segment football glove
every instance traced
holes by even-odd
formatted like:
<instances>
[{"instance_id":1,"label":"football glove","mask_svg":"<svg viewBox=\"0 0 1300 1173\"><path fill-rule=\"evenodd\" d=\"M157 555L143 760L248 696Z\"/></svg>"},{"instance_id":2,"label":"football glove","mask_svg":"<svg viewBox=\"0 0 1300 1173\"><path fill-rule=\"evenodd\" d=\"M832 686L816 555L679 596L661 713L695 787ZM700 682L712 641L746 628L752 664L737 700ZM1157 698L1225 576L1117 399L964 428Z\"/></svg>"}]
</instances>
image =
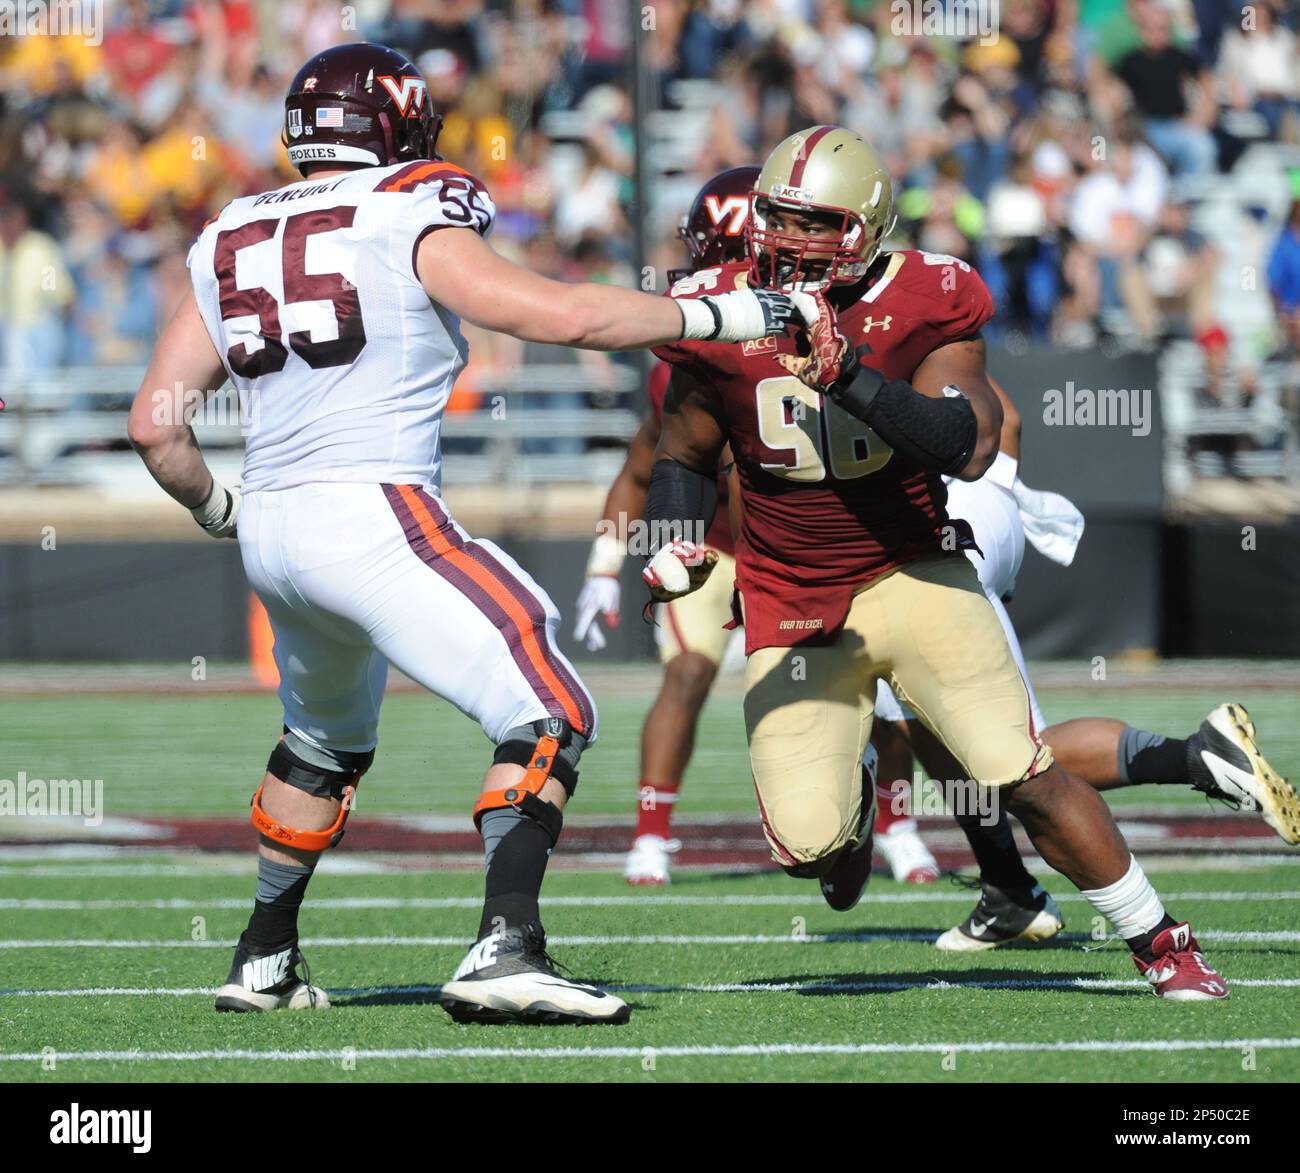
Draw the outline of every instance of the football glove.
<instances>
[{"instance_id":1,"label":"football glove","mask_svg":"<svg viewBox=\"0 0 1300 1173\"><path fill-rule=\"evenodd\" d=\"M806 356L779 354L776 359L791 373L815 390L828 391L845 373L854 358L849 342L839 330L836 313L823 293L819 291L811 295L817 307L818 315L816 321L810 324L808 335L810 353Z\"/></svg>"},{"instance_id":2,"label":"football glove","mask_svg":"<svg viewBox=\"0 0 1300 1173\"><path fill-rule=\"evenodd\" d=\"M236 524L242 498L238 488L225 488L214 477L211 492L203 504L191 510L192 515L200 526L214 538L237 538Z\"/></svg>"},{"instance_id":3,"label":"football glove","mask_svg":"<svg viewBox=\"0 0 1300 1173\"><path fill-rule=\"evenodd\" d=\"M703 586L718 563L718 554L695 543L681 539L677 539L662 547L649 561L641 574L654 601L664 603L691 593Z\"/></svg>"},{"instance_id":4,"label":"football glove","mask_svg":"<svg viewBox=\"0 0 1300 1173\"><path fill-rule=\"evenodd\" d=\"M621 593L619 574L624 555L621 543L612 534L601 534L595 540L587 565L585 581L577 600L574 639L585 642L587 650L598 651L605 647L607 640L596 619L602 618L609 629L619 626Z\"/></svg>"},{"instance_id":5,"label":"football glove","mask_svg":"<svg viewBox=\"0 0 1300 1173\"><path fill-rule=\"evenodd\" d=\"M812 326L820 318L820 310L813 296L802 292L783 293L764 289L739 289L716 295L708 295L695 299L681 299L676 302L683 316L683 340L740 342L785 334L790 325Z\"/></svg>"}]
</instances>

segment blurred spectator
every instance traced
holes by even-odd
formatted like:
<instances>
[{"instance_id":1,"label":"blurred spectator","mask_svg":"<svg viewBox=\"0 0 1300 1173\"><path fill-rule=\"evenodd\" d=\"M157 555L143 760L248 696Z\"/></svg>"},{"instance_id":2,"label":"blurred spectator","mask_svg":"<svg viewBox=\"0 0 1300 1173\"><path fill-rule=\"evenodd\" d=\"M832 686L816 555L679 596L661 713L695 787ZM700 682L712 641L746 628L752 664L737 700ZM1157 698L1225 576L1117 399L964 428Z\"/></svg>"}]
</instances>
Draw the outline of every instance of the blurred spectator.
<instances>
[{"instance_id":1,"label":"blurred spectator","mask_svg":"<svg viewBox=\"0 0 1300 1173\"><path fill-rule=\"evenodd\" d=\"M1139 261L1156 225L1169 180L1162 164L1150 147L1121 132L1092 162L1092 169L1075 187L1069 213L1069 229L1074 241L1065 258L1066 277L1073 291L1070 328L1061 341L1086 347L1092 344L1091 324L1102 309L1126 309L1135 334L1145 342L1153 342L1159 329L1152 299Z\"/></svg>"},{"instance_id":2,"label":"blurred spectator","mask_svg":"<svg viewBox=\"0 0 1300 1173\"><path fill-rule=\"evenodd\" d=\"M692 78L710 78L716 73L719 63L725 56L747 46L751 35L744 18L744 6L740 0L707 0L703 4L693 5L685 20L678 44L684 76Z\"/></svg>"},{"instance_id":3,"label":"blurred spectator","mask_svg":"<svg viewBox=\"0 0 1300 1173\"><path fill-rule=\"evenodd\" d=\"M1172 45L1169 13L1155 0L1142 0L1134 7L1141 44L1118 61L1116 73L1130 91L1146 136L1177 176L1210 173L1216 166L1217 149L1211 130L1218 116L1211 73L1191 54ZM1187 89L1195 90L1194 102L1189 103Z\"/></svg>"},{"instance_id":4,"label":"blurred spectator","mask_svg":"<svg viewBox=\"0 0 1300 1173\"><path fill-rule=\"evenodd\" d=\"M1300 355L1300 197L1292 202L1286 222L1270 256L1267 273L1269 290L1276 311L1284 348L1293 356Z\"/></svg>"},{"instance_id":5,"label":"blurred spectator","mask_svg":"<svg viewBox=\"0 0 1300 1173\"><path fill-rule=\"evenodd\" d=\"M1233 28L1223 39L1218 73L1230 106L1236 110L1252 109L1264 120L1269 136L1276 138L1281 135L1286 114L1296 110L1300 83L1300 62L1295 35L1291 30L1278 22L1273 0L1263 0L1253 6L1253 28Z\"/></svg>"},{"instance_id":6,"label":"blurred spectator","mask_svg":"<svg viewBox=\"0 0 1300 1173\"><path fill-rule=\"evenodd\" d=\"M849 103L844 112L844 124L869 139L885 161L896 183L925 183L931 172L929 165L941 140L942 126L937 115L936 93L907 69L907 56L897 42L889 42L873 82L865 86L861 94Z\"/></svg>"},{"instance_id":7,"label":"blurred spectator","mask_svg":"<svg viewBox=\"0 0 1300 1173\"><path fill-rule=\"evenodd\" d=\"M58 366L62 359L65 331L64 312L74 299L73 284L54 238L31 227L27 206L10 190L0 191L0 368L10 373L40 370Z\"/></svg>"}]
</instances>

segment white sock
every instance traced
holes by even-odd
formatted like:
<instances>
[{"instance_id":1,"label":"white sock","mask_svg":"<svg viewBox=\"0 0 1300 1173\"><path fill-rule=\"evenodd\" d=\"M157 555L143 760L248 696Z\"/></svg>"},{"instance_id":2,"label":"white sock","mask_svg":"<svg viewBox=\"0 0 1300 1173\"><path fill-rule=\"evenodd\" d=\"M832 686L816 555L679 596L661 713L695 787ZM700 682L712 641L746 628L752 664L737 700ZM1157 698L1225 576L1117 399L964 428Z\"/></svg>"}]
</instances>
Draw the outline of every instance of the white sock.
<instances>
[{"instance_id":1,"label":"white sock","mask_svg":"<svg viewBox=\"0 0 1300 1173\"><path fill-rule=\"evenodd\" d=\"M1129 940L1151 932L1165 917L1165 910L1159 897L1147 879L1143 870L1135 858L1130 856L1130 865L1122 879L1101 889L1081 892L1097 911L1110 921L1121 938Z\"/></svg>"}]
</instances>

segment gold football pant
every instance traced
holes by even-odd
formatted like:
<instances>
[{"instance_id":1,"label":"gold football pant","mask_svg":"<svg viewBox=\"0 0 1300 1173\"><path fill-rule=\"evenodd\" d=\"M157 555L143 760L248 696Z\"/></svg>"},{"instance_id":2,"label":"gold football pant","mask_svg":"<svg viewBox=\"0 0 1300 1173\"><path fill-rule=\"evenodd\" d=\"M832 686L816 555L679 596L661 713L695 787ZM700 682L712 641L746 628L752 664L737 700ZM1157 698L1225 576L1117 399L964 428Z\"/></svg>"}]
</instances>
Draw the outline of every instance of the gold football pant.
<instances>
[{"instance_id":1,"label":"gold football pant","mask_svg":"<svg viewBox=\"0 0 1300 1173\"><path fill-rule=\"evenodd\" d=\"M820 860L838 851L857 835L862 814L861 762L871 729L878 677L883 677L961 763L972 780L997 788L1031 777L1050 767L1053 758L1033 727L1029 696L1004 633L969 560L959 555L916 561L868 585L857 593L837 642L827 647L761 648L749 656L744 707L751 762L765 832L776 861L788 867Z\"/></svg>"}]
</instances>

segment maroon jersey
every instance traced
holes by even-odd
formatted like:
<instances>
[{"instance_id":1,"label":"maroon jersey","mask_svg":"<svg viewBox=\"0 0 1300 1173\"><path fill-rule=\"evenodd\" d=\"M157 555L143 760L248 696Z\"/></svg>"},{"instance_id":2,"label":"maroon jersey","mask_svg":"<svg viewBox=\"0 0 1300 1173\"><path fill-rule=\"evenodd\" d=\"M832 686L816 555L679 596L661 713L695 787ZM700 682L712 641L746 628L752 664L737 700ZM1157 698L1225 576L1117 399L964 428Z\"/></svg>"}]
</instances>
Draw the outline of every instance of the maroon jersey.
<instances>
[{"instance_id":1,"label":"maroon jersey","mask_svg":"<svg viewBox=\"0 0 1300 1173\"><path fill-rule=\"evenodd\" d=\"M799 381L777 361L777 354L796 354L796 340L789 336L739 344L684 341L657 348L654 353L702 384L712 395L739 471L743 522L737 546L737 583L744 600L747 653L762 647L827 642L836 638L857 588L910 561L954 551L944 538L946 493L941 478L894 451L871 429ZM910 380L923 359L937 348L975 335L994 312L988 288L964 261L911 250L887 254L883 273L854 303L838 312L839 327L854 347L871 347L864 360L890 379ZM746 262L696 272L672 287L670 297L694 297L745 286L749 280Z\"/></svg>"},{"instance_id":2,"label":"maroon jersey","mask_svg":"<svg viewBox=\"0 0 1300 1173\"><path fill-rule=\"evenodd\" d=\"M704 544L722 553L734 556L735 546L728 506L730 490L729 478L720 470L718 478L718 506L704 539ZM668 363L657 363L651 372L647 388L656 424L662 425L663 407L672 368Z\"/></svg>"}]
</instances>

